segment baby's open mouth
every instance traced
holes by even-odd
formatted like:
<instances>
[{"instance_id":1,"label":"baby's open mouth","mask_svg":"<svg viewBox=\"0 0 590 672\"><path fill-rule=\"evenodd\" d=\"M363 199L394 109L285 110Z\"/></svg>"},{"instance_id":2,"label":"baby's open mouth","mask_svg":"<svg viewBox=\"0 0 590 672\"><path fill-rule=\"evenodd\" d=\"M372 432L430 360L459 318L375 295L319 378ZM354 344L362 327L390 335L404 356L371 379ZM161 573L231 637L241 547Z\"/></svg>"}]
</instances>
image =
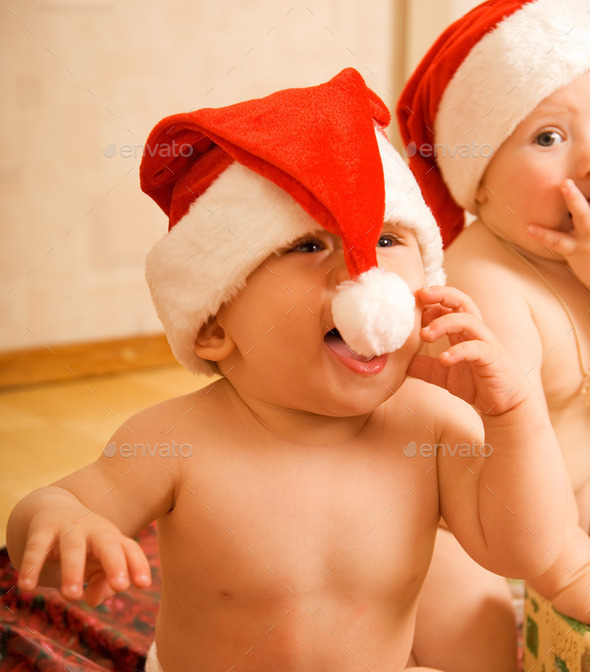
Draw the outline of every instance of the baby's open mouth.
<instances>
[{"instance_id":1,"label":"baby's open mouth","mask_svg":"<svg viewBox=\"0 0 590 672\"><path fill-rule=\"evenodd\" d=\"M368 362L375 358L375 355L369 356L364 356L353 351L345 342L336 328L333 328L324 335L324 340L327 346L333 351L342 357L361 362Z\"/></svg>"}]
</instances>

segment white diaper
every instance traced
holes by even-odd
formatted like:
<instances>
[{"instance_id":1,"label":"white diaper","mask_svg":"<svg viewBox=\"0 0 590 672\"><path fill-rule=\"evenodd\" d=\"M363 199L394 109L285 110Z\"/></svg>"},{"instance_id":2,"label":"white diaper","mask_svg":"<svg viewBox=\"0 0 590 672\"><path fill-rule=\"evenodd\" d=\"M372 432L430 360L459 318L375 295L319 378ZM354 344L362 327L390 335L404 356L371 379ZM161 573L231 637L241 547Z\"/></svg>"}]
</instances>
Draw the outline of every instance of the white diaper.
<instances>
[{"instance_id":1,"label":"white diaper","mask_svg":"<svg viewBox=\"0 0 590 672\"><path fill-rule=\"evenodd\" d=\"M159 662L155 642L153 642L148 651L147 655L145 668L145 672L163 672L162 668Z\"/></svg>"}]
</instances>

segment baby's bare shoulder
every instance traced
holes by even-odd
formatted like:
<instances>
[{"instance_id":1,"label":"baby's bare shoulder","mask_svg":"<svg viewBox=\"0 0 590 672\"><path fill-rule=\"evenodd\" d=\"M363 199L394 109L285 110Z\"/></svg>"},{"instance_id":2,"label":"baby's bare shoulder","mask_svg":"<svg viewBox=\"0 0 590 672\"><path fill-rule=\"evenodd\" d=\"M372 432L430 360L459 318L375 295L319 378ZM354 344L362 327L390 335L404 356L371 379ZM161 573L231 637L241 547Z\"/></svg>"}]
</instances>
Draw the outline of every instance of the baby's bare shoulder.
<instances>
[{"instance_id":1,"label":"baby's bare shoulder","mask_svg":"<svg viewBox=\"0 0 590 672\"><path fill-rule=\"evenodd\" d=\"M439 438L444 434L450 434L469 431L475 426L481 426L481 421L479 416L472 406L444 389L433 384L412 378L408 378L388 402L388 421L393 426L400 425L416 434L416 441L423 434L429 438Z\"/></svg>"},{"instance_id":2,"label":"baby's bare shoulder","mask_svg":"<svg viewBox=\"0 0 590 672\"><path fill-rule=\"evenodd\" d=\"M187 394L171 398L144 409L131 416L121 427L118 431L123 433L128 432L135 436L158 438L163 436L192 434L197 433L201 435L210 431L215 432L218 427L227 421L230 410L231 403L224 389L224 381L218 380L206 386Z\"/></svg>"},{"instance_id":3,"label":"baby's bare shoulder","mask_svg":"<svg viewBox=\"0 0 590 672\"><path fill-rule=\"evenodd\" d=\"M475 302L482 313L487 324L499 335L512 329L519 331L526 325L534 333L536 329L533 317L536 307L543 303L542 289L537 274L509 249L506 245L481 222L477 221L459 235L445 254L445 269L447 276L447 284L466 292Z\"/></svg>"}]
</instances>

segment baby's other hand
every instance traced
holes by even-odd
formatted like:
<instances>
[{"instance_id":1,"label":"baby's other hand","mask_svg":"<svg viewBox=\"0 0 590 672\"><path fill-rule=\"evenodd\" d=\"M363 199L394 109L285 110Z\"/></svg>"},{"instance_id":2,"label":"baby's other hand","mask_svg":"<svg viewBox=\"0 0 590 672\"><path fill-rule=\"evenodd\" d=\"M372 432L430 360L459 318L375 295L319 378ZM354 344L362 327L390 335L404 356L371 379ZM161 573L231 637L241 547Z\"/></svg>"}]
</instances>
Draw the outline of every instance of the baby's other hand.
<instances>
[{"instance_id":1,"label":"baby's other hand","mask_svg":"<svg viewBox=\"0 0 590 672\"><path fill-rule=\"evenodd\" d=\"M568 179L564 181L561 188L565 201L571 215L574 229L568 233L558 231L537 225L530 225L528 229L535 240L546 246L549 250L562 256L568 265L579 280L586 285L590 285L590 203L572 180Z\"/></svg>"},{"instance_id":2,"label":"baby's other hand","mask_svg":"<svg viewBox=\"0 0 590 672\"><path fill-rule=\"evenodd\" d=\"M18 587L24 590L31 590L38 584L43 568L59 567L59 582L61 595L68 600L84 599L91 606L96 606L118 591L126 590L132 584L142 589L150 585L151 577L149 564L140 546L133 540L123 535L113 523L89 510L85 514L74 516L70 514L62 515L55 511L40 511L31 519L19 574Z\"/></svg>"},{"instance_id":3,"label":"baby's other hand","mask_svg":"<svg viewBox=\"0 0 590 672\"><path fill-rule=\"evenodd\" d=\"M498 415L513 408L523 401L528 393L528 384L517 364L503 347L497 338L482 320L480 312L471 298L456 288L436 286L419 290L415 297L424 306L420 336L428 344L447 336L451 346L437 356L416 355L409 366L408 375L436 384L468 402L486 415Z\"/></svg>"}]
</instances>

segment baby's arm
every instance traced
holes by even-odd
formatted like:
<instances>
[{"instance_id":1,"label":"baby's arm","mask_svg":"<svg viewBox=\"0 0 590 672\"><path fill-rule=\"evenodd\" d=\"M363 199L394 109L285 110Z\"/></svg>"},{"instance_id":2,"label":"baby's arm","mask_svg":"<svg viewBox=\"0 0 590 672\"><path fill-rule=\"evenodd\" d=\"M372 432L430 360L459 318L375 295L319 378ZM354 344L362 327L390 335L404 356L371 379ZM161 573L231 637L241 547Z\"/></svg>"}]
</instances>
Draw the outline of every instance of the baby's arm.
<instances>
[{"instance_id":1,"label":"baby's arm","mask_svg":"<svg viewBox=\"0 0 590 672\"><path fill-rule=\"evenodd\" d=\"M150 584L150 568L141 548L132 538L147 524L172 508L174 485L170 473L159 460L151 458L131 458L115 448L128 442L128 429L118 430L108 445L111 451L105 451L96 462L46 487L34 491L18 503L11 514L7 528L7 545L11 560L19 570L18 586L23 589L32 589L38 584L59 586L64 597L73 600L84 597L90 605L95 606L118 590L124 590L132 583L140 588Z\"/></svg>"},{"instance_id":2,"label":"baby's arm","mask_svg":"<svg viewBox=\"0 0 590 672\"><path fill-rule=\"evenodd\" d=\"M418 291L418 298L424 305L422 339L431 343L447 335L451 346L436 358L419 356L414 359L409 374L437 384L473 405L480 412L481 422L475 414L459 418L452 403L437 416L449 420L438 434L441 444L456 445L468 441L474 448L469 456L439 452L439 474L442 515L460 542L476 561L492 571L507 576L529 577L547 571L561 551L565 529L567 476L558 444L550 423L543 398L530 384L520 368L482 321L479 312L468 296L453 288L435 287Z\"/></svg>"},{"instance_id":3,"label":"baby's arm","mask_svg":"<svg viewBox=\"0 0 590 672\"><path fill-rule=\"evenodd\" d=\"M568 179L562 186L562 193L572 218L574 228L570 234L532 224L529 229L532 236L552 251L562 255L573 272L583 284L590 285L590 203L577 187L573 181Z\"/></svg>"},{"instance_id":4,"label":"baby's arm","mask_svg":"<svg viewBox=\"0 0 590 672\"><path fill-rule=\"evenodd\" d=\"M476 272L463 250L461 259L450 254L454 263L449 264L450 279L460 285L472 287L478 304L486 316L486 321L508 346L509 350L527 373L527 379L538 391L543 392L541 374L544 352L543 343L527 302L519 293L513 291L514 277L496 273L493 284L489 282L490 273ZM576 505L573 499L573 506L568 507L568 516L563 550L549 570L530 582L542 596L551 601L559 593L557 609L570 617L590 623L590 618L585 614L590 604L590 593L581 577L586 567L590 567L590 538L579 526ZM588 585L590 589L590 575L586 574ZM502 299L500 311L497 303ZM571 497L571 486L567 489Z\"/></svg>"}]
</instances>

